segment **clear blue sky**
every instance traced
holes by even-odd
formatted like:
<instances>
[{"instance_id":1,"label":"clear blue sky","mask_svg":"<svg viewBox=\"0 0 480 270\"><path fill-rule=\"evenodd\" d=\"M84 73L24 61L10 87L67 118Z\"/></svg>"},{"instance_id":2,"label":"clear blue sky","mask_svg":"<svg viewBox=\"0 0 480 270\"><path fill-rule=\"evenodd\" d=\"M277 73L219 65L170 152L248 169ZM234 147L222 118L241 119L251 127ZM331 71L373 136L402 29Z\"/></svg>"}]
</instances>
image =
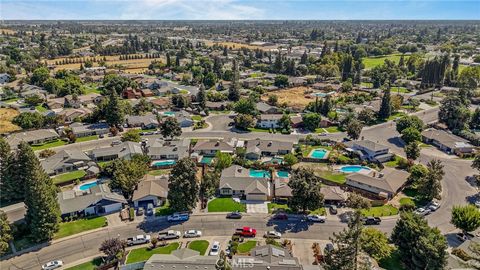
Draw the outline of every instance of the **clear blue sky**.
<instances>
[{"instance_id":1,"label":"clear blue sky","mask_svg":"<svg viewBox=\"0 0 480 270\"><path fill-rule=\"evenodd\" d=\"M371 20L404 19L426 19L430 20L441 19L449 19L480 20L480 0L374 0L365 1L357 0L258 0L0 0L0 19L107 19L184 20L228 20L251 19L266 19L285 20L289 19L344 20L366 19Z\"/></svg>"}]
</instances>

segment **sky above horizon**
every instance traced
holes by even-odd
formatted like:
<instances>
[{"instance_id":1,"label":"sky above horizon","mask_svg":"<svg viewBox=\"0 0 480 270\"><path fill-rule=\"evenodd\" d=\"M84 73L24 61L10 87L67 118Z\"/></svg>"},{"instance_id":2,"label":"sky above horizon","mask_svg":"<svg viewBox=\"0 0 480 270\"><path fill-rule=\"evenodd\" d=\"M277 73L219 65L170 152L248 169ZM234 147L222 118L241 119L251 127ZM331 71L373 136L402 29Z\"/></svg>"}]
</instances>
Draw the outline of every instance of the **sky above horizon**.
<instances>
[{"instance_id":1,"label":"sky above horizon","mask_svg":"<svg viewBox=\"0 0 480 270\"><path fill-rule=\"evenodd\" d=\"M414 20L418 19L433 20L480 20L480 0L352 0L191 0L0 0L0 19L7 20L19 19L24 20L164 20Z\"/></svg>"}]
</instances>

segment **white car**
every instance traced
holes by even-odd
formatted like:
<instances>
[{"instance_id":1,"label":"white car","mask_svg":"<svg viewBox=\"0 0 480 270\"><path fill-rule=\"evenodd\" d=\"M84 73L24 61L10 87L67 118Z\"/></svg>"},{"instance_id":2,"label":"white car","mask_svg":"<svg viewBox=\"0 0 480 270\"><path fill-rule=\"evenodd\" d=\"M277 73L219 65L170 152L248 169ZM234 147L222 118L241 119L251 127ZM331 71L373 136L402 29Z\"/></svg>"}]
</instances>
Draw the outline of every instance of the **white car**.
<instances>
[{"instance_id":1,"label":"white car","mask_svg":"<svg viewBox=\"0 0 480 270\"><path fill-rule=\"evenodd\" d=\"M308 221L315 222L324 223L326 221L326 217L325 216L317 215L308 215L307 218Z\"/></svg>"},{"instance_id":2,"label":"white car","mask_svg":"<svg viewBox=\"0 0 480 270\"><path fill-rule=\"evenodd\" d=\"M202 232L197 230L187 230L189 231L185 231L184 236L184 238L189 238L200 237L202 236Z\"/></svg>"},{"instance_id":3,"label":"white car","mask_svg":"<svg viewBox=\"0 0 480 270\"><path fill-rule=\"evenodd\" d=\"M281 233L274 231L267 231L266 233L265 231L264 237L267 238L272 238L277 239L281 238Z\"/></svg>"},{"instance_id":4,"label":"white car","mask_svg":"<svg viewBox=\"0 0 480 270\"><path fill-rule=\"evenodd\" d=\"M43 265L42 264L42 269L45 270L52 270L63 266L63 261L59 260L56 260L49 262Z\"/></svg>"},{"instance_id":5,"label":"white car","mask_svg":"<svg viewBox=\"0 0 480 270\"><path fill-rule=\"evenodd\" d=\"M438 202L432 201L428 207L428 209L432 211L433 212L439 209L440 208L440 204Z\"/></svg>"},{"instance_id":6,"label":"white car","mask_svg":"<svg viewBox=\"0 0 480 270\"><path fill-rule=\"evenodd\" d=\"M431 210L427 208L419 208L414 212L421 216L425 216L430 214L431 212Z\"/></svg>"},{"instance_id":7,"label":"white car","mask_svg":"<svg viewBox=\"0 0 480 270\"><path fill-rule=\"evenodd\" d=\"M209 253L210 256L217 256L219 253L220 249L220 245L218 241L215 241L213 244L211 249Z\"/></svg>"},{"instance_id":8,"label":"white car","mask_svg":"<svg viewBox=\"0 0 480 270\"><path fill-rule=\"evenodd\" d=\"M480 208L480 200L478 200L473 204L478 208Z\"/></svg>"}]
</instances>

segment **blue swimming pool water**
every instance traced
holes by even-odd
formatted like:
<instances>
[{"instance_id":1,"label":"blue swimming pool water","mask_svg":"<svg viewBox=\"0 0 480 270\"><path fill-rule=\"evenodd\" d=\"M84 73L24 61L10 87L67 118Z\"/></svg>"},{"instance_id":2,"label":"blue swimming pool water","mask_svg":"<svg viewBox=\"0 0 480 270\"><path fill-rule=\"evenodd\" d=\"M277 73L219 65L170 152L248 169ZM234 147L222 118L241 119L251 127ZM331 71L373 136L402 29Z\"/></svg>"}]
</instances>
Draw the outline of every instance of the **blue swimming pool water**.
<instances>
[{"instance_id":1,"label":"blue swimming pool water","mask_svg":"<svg viewBox=\"0 0 480 270\"><path fill-rule=\"evenodd\" d=\"M288 178L289 176L289 172L287 171L278 171L277 174L278 177L283 178Z\"/></svg>"},{"instance_id":2,"label":"blue swimming pool water","mask_svg":"<svg viewBox=\"0 0 480 270\"><path fill-rule=\"evenodd\" d=\"M318 97L324 97L328 94L320 92L319 92L318 93L314 93L311 95Z\"/></svg>"},{"instance_id":3,"label":"blue swimming pool water","mask_svg":"<svg viewBox=\"0 0 480 270\"><path fill-rule=\"evenodd\" d=\"M175 115L175 113L170 111L166 111L168 112L163 112L164 115L173 116Z\"/></svg>"},{"instance_id":4,"label":"blue swimming pool water","mask_svg":"<svg viewBox=\"0 0 480 270\"><path fill-rule=\"evenodd\" d=\"M213 157L202 157L201 161L200 162L200 163L209 165L210 164L212 163L213 159Z\"/></svg>"},{"instance_id":5,"label":"blue swimming pool water","mask_svg":"<svg viewBox=\"0 0 480 270\"><path fill-rule=\"evenodd\" d=\"M153 163L153 166L159 167L164 166L168 166L176 164L176 161L174 160L166 160L162 161L157 161Z\"/></svg>"},{"instance_id":6,"label":"blue swimming pool water","mask_svg":"<svg viewBox=\"0 0 480 270\"><path fill-rule=\"evenodd\" d=\"M84 184L80 186L79 185L79 190L83 191L86 190L90 189L90 188L98 185L98 182L96 181L94 182L92 182Z\"/></svg>"},{"instance_id":7,"label":"blue swimming pool water","mask_svg":"<svg viewBox=\"0 0 480 270\"><path fill-rule=\"evenodd\" d=\"M261 178L270 178L271 176L269 172L265 170L258 170L250 169L249 171L249 175L250 177Z\"/></svg>"},{"instance_id":8,"label":"blue swimming pool water","mask_svg":"<svg viewBox=\"0 0 480 270\"><path fill-rule=\"evenodd\" d=\"M312 158L322 159L324 158L326 153L327 153L327 150L323 149L317 149L313 150L313 151L311 155Z\"/></svg>"},{"instance_id":9,"label":"blue swimming pool water","mask_svg":"<svg viewBox=\"0 0 480 270\"><path fill-rule=\"evenodd\" d=\"M356 165L347 165L349 166L344 166L340 168L340 171L347 173L358 172L363 169L366 170L372 170L369 168L364 166Z\"/></svg>"}]
</instances>

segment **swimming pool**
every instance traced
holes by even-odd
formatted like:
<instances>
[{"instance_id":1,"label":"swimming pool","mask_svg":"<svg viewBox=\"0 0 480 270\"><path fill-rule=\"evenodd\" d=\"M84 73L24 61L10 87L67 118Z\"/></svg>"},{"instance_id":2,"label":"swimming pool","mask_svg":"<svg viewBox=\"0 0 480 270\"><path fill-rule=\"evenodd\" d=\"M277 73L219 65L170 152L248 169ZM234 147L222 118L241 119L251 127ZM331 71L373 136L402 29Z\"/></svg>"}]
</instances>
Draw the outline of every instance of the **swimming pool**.
<instances>
[{"instance_id":1,"label":"swimming pool","mask_svg":"<svg viewBox=\"0 0 480 270\"><path fill-rule=\"evenodd\" d=\"M325 93L319 92L317 93L313 93L312 96L317 97L324 97L328 95Z\"/></svg>"},{"instance_id":2,"label":"swimming pool","mask_svg":"<svg viewBox=\"0 0 480 270\"><path fill-rule=\"evenodd\" d=\"M212 163L213 159L213 157L204 157L206 156L202 157L201 161L200 162L201 164L205 164L210 165Z\"/></svg>"},{"instance_id":3,"label":"swimming pool","mask_svg":"<svg viewBox=\"0 0 480 270\"><path fill-rule=\"evenodd\" d=\"M327 150L323 149L314 149L311 153L310 157L318 159L323 159L325 156L327 152Z\"/></svg>"},{"instance_id":4,"label":"swimming pool","mask_svg":"<svg viewBox=\"0 0 480 270\"><path fill-rule=\"evenodd\" d=\"M341 171L345 173L354 173L358 172L362 170L365 170L370 171L371 169L365 166L355 165L348 165L340 168L340 172Z\"/></svg>"},{"instance_id":5,"label":"swimming pool","mask_svg":"<svg viewBox=\"0 0 480 270\"><path fill-rule=\"evenodd\" d=\"M283 158L279 157L274 157L269 160L264 162L264 164L282 164L283 162Z\"/></svg>"},{"instance_id":6,"label":"swimming pool","mask_svg":"<svg viewBox=\"0 0 480 270\"><path fill-rule=\"evenodd\" d=\"M176 114L174 112L170 111L165 111L167 112L163 112L162 114L168 116L173 116Z\"/></svg>"},{"instance_id":7,"label":"swimming pool","mask_svg":"<svg viewBox=\"0 0 480 270\"><path fill-rule=\"evenodd\" d=\"M271 176L269 172L265 170L258 170L250 169L249 171L249 175L250 177L259 178L270 178Z\"/></svg>"},{"instance_id":8,"label":"swimming pool","mask_svg":"<svg viewBox=\"0 0 480 270\"><path fill-rule=\"evenodd\" d=\"M289 172L287 171L277 171L277 176L280 178L288 178L289 176Z\"/></svg>"},{"instance_id":9,"label":"swimming pool","mask_svg":"<svg viewBox=\"0 0 480 270\"><path fill-rule=\"evenodd\" d=\"M152 164L152 166L159 167L166 166L170 166L176 164L176 161L174 160L164 160L160 161L154 161Z\"/></svg>"},{"instance_id":10,"label":"swimming pool","mask_svg":"<svg viewBox=\"0 0 480 270\"><path fill-rule=\"evenodd\" d=\"M84 191L90 189L90 188L98 185L98 182L96 181L92 182L91 182L83 184L78 187L80 189L78 190Z\"/></svg>"}]
</instances>

